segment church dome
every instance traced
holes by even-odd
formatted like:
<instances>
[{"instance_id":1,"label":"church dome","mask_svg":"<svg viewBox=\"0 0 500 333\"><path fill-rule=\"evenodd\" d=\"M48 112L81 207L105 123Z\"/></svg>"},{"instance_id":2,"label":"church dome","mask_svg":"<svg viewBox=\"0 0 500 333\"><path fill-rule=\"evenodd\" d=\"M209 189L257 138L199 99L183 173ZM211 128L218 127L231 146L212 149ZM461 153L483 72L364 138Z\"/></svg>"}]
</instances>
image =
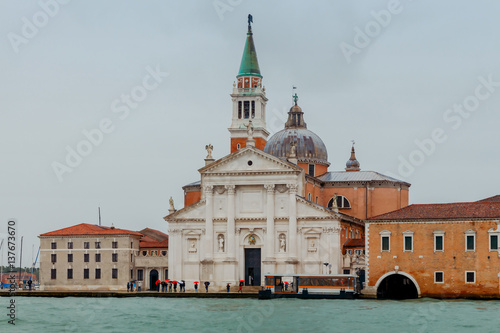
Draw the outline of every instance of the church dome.
<instances>
[{"instance_id":1,"label":"church dome","mask_svg":"<svg viewBox=\"0 0 500 333\"><path fill-rule=\"evenodd\" d=\"M285 128L272 136L268 141L263 151L279 158L286 159L290 156L291 148L291 144L295 142L295 151L298 162L320 164L329 166L326 146L318 135L308 129L302 128Z\"/></svg>"},{"instance_id":2,"label":"church dome","mask_svg":"<svg viewBox=\"0 0 500 333\"><path fill-rule=\"evenodd\" d=\"M302 109L297 104L297 96L295 96L295 104L289 111L289 116L284 129L276 133L267 141L264 152L268 153L279 158L286 159L291 157L292 148L294 144L295 156L298 162L306 163L319 164L329 166L327 150L325 145L319 136L307 129L307 125L304 121Z\"/></svg>"}]
</instances>

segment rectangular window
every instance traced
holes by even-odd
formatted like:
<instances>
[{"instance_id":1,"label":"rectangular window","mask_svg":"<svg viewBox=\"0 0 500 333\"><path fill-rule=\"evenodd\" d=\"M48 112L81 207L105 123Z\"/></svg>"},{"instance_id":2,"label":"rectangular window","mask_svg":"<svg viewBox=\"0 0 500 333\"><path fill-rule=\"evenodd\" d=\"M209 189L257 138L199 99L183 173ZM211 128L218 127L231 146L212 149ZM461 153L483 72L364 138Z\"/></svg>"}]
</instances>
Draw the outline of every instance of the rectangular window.
<instances>
[{"instance_id":1,"label":"rectangular window","mask_svg":"<svg viewBox=\"0 0 500 333\"><path fill-rule=\"evenodd\" d=\"M73 254L68 254L68 262L73 262Z\"/></svg>"},{"instance_id":2,"label":"rectangular window","mask_svg":"<svg viewBox=\"0 0 500 333\"><path fill-rule=\"evenodd\" d=\"M143 281L143 271L142 269L138 269L137 272L137 280L142 281Z\"/></svg>"},{"instance_id":3,"label":"rectangular window","mask_svg":"<svg viewBox=\"0 0 500 333\"><path fill-rule=\"evenodd\" d=\"M118 262L118 255L117 253L113 253L112 256L112 262Z\"/></svg>"},{"instance_id":4,"label":"rectangular window","mask_svg":"<svg viewBox=\"0 0 500 333\"><path fill-rule=\"evenodd\" d=\"M435 271L434 278L435 276L434 282L437 283L444 283L444 273L441 271L437 271L436 273Z\"/></svg>"},{"instance_id":5,"label":"rectangular window","mask_svg":"<svg viewBox=\"0 0 500 333\"><path fill-rule=\"evenodd\" d=\"M113 279L117 279L118 277L118 270L117 268L113 268L112 271L112 277Z\"/></svg>"},{"instance_id":6,"label":"rectangular window","mask_svg":"<svg viewBox=\"0 0 500 333\"><path fill-rule=\"evenodd\" d=\"M84 262L89 262L89 255L90 254L86 253L84 255Z\"/></svg>"},{"instance_id":7,"label":"rectangular window","mask_svg":"<svg viewBox=\"0 0 500 333\"><path fill-rule=\"evenodd\" d=\"M411 251L413 250L412 245L413 245L412 236L404 236L404 251Z\"/></svg>"},{"instance_id":8,"label":"rectangular window","mask_svg":"<svg viewBox=\"0 0 500 333\"><path fill-rule=\"evenodd\" d=\"M475 236L473 235L467 235L466 238L466 250L469 251L475 251Z\"/></svg>"},{"instance_id":9,"label":"rectangular window","mask_svg":"<svg viewBox=\"0 0 500 333\"><path fill-rule=\"evenodd\" d=\"M95 256L95 262L101 262L101 255L100 253L96 253Z\"/></svg>"},{"instance_id":10,"label":"rectangular window","mask_svg":"<svg viewBox=\"0 0 500 333\"><path fill-rule=\"evenodd\" d=\"M465 274L466 283L474 283L476 282L475 271L466 271Z\"/></svg>"},{"instance_id":11,"label":"rectangular window","mask_svg":"<svg viewBox=\"0 0 500 333\"><path fill-rule=\"evenodd\" d=\"M311 176L315 176L315 165L313 164L309 164L309 165L308 169L309 167L308 174Z\"/></svg>"},{"instance_id":12,"label":"rectangular window","mask_svg":"<svg viewBox=\"0 0 500 333\"><path fill-rule=\"evenodd\" d=\"M84 275L83 278L85 279L89 279L89 269L87 268L86 267L83 271Z\"/></svg>"},{"instance_id":13,"label":"rectangular window","mask_svg":"<svg viewBox=\"0 0 500 333\"><path fill-rule=\"evenodd\" d=\"M389 238L390 240L389 236L382 236L382 251L390 251L390 243Z\"/></svg>"},{"instance_id":14,"label":"rectangular window","mask_svg":"<svg viewBox=\"0 0 500 333\"><path fill-rule=\"evenodd\" d=\"M69 242L67 243L68 249L73 249L73 242Z\"/></svg>"},{"instance_id":15,"label":"rectangular window","mask_svg":"<svg viewBox=\"0 0 500 333\"><path fill-rule=\"evenodd\" d=\"M113 241L112 243L112 247L113 249L117 249L118 247L118 242L117 241Z\"/></svg>"},{"instance_id":16,"label":"rectangular window","mask_svg":"<svg viewBox=\"0 0 500 333\"><path fill-rule=\"evenodd\" d=\"M57 254L51 254L51 261L52 263L56 263L57 261Z\"/></svg>"},{"instance_id":17,"label":"rectangular window","mask_svg":"<svg viewBox=\"0 0 500 333\"><path fill-rule=\"evenodd\" d=\"M96 249L100 249L101 247L101 242L97 241L95 243L95 247Z\"/></svg>"},{"instance_id":18,"label":"rectangular window","mask_svg":"<svg viewBox=\"0 0 500 333\"><path fill-rule=\"evenodd\" d=\"M252 110L252 118L255 118L255 101L253 101L251 102Z\"/></svg>"},{"instance_id":19,"label":"rectangular window","mask_svg":"<svg viewBox=\"0 0 500 333\"><path fill-rule=\"evenodd\" d=\"M130 272L130 279L133 280L133 269L131 269Z\"/></svg>"},{"instance_id":20,"label":"rectangular window","mask_svg":"<svg viewBox=\"0 0 500 333\"><path fill-rule=\"evenodd\" d=\"M244 119L248 119L250 116L250 101L244 101Z\"/></svg>"},{"instance_id":21,"label":"rectangular window","mask_svg":"<svg viewBox=\"0 0 500 333\"><path fill-rule=\"evenodd\" d=\"M435 247L434 251L444 251L443 240L444 240L444 236L442 235L435 235Z\"/></svg>"},{"instance_id":22,"label":"rectangular window","mask_svg":"<svg viewBox=\"0 0 500 333\"><path fill-rule=\"evenodd\" d=\"M350 270L348 269L344 269L343 272L343 274L350 274Z\"/></svg>"},{"instance_id":23,"label":"rectangular window","mask_svg":"<svg viewBox=\"0 0 500 333\"><path fill-rule=\"evenodd\" d=\"M52 242L51 245L51 249L57 249L57 243L56 242Z\"/></svg>"},{"instance_id":24,"label":"rectangular window","mask_svg":"<svg viewBox=\"0 0 500 333\"><path fill-rule=\"evenodd\" d=\"M165 279L168 279L168 269L165 269Z\"/></svg>"},{"instance_id":25,"label":"rectangular window","mask_svg":"<svg viewBox=\"0 0 500 333\"><path fill-rule=\"evenodd\" d=\"M51 279L56 279L57 276L56 269L51 269Z\"/></svg>"},{"instance_id":26,"label":"rectangular window","mask_svg":"<svg viewBox=\"0 0 500 333\"><path fill-rule=\"evenodd\" d=\"M89 249L89 242L84 242L84 249Z\"/></svg>"},{"instance_id":27,"label":"rectangular window","mask_svg":"<svg viewBox=\"0 0 500 333\"><path fill-rule=\"evenodd\" d=\"M490 250L499 250L498 241L498 235L490 235Z\"/></svg>"},{"instance_id":28,"label":"rectangular window","mask_svg":"<svg viewBox=\"0 0 500 333\"><path fill-rule=\"evenodd\" d=\"M96 268L95 271L95 279L100 279L101 277L101 270L100 268Z\"/></svg>"},{"instance_id":29,"label":"rectangular window","mask_svg":"<svg viewBox=\"0 0 500 333\"><path fill-rule=\"evenodd\" d=\"M240 100L238 103L238 119L241 119L242 117L242 103Z\"/></svg>"},{"instance_id":30,"label":"rectangular window","mask_svg":"<svg viewBox=\"0 0 500 333\"><path fill-rule=\"evenodd\" d=\"M73 269L69 268L68 270L67 268L67 279L73 279Z\"/></svg>"}]
</instances>

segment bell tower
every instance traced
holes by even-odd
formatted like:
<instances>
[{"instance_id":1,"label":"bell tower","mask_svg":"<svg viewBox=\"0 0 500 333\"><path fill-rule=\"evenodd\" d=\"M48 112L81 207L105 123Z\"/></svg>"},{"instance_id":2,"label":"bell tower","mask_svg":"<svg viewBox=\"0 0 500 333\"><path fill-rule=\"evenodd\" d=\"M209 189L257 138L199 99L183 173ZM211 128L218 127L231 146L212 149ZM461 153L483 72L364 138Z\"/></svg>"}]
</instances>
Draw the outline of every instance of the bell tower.
<instances>
[{"instance_id":1,"label":"bell tower","mask_svg":"<svg viewBox=\"0 0 500 333\"><path fill-rule=\"evenodd\" d=\"M231 95L233 104L232 117L232 121L231 125L228 129L231 137L231 153L241 148L245 147L248 138L247 127L251 121L251 126L253 126L253 136L256 148L263 150L266 144L269 133L266 128L265 111L266 104L268 100L265 95L265 89L262 85L262 79L256 53L251 24L253 23L252 16L248 15L248 29L246 42L237 79L233 86L233 91Z\"/></svg>"}]
</instances>

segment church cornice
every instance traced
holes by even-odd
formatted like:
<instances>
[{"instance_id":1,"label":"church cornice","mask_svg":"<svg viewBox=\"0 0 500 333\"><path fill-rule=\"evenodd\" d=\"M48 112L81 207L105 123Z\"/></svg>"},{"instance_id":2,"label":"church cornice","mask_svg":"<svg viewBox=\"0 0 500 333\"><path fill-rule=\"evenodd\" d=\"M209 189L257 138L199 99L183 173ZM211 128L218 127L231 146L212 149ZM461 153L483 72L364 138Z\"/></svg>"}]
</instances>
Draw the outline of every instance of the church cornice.
<instances>
[{"instance_id":1,"label":"church cornice","mask_svg":"<svg viewBox=\"0 0 500 333\"><path fill-rule=\"evenodd\" d=\"M229 172L217 173L219 172L212 173L209 171L224 165L244 155L252 153L283 167L287 167L291 169L288 173L292 172L297 172L298 175L303 169L295 165L266 153L254 147L250 146L247 146L230 154L206 166L199 169L198 171L203 174L208 174L215 175L213 174L228 175L238 174L245 175L250 174L255 175L257 171L256 172L250 171L240 171L233 173ZM263 174L272 174L287 173L286 171L269 171L266 173L264 170L259 172L264 172Z\"/></svg>"}]
</instances>

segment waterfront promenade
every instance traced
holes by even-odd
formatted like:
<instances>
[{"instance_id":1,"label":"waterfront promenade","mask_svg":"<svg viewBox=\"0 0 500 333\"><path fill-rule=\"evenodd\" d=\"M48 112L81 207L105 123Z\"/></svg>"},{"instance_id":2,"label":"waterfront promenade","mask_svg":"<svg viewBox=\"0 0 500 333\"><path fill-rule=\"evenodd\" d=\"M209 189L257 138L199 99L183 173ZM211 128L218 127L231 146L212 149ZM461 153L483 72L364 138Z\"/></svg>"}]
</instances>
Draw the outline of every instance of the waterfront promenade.
<instances>
[{"instance_id":1,"label":"waterfront promenade","mask_svg":"<svg viewBox=\"0 0 500 333\"><path fill-rule=\"evenodd\" d=\"M258 298L258 292L254 291L241 293L233 292L228 293L226 292L193 292L171 293L151 291L132 292L120 291L41 291L37 290L33 291L19 290L12 294L8 291L0 291L0 297L61 297L114 297L118 298L141 297L151 297L174 298Z\"/></svg>"}]
</instances>

